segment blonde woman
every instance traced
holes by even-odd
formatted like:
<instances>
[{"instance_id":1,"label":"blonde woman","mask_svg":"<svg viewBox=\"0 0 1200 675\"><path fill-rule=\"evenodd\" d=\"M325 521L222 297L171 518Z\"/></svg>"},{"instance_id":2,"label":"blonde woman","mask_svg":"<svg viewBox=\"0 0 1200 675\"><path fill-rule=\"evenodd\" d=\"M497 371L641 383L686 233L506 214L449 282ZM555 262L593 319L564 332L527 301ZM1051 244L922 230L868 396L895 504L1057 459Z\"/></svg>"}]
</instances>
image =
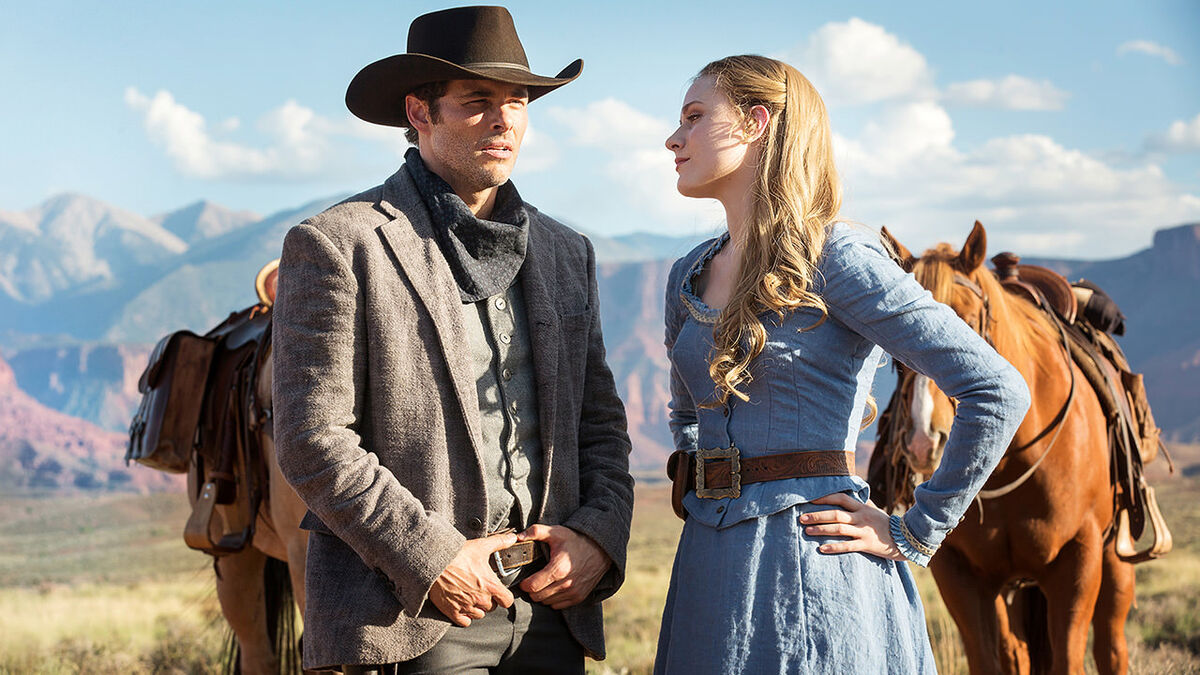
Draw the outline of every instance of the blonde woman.
<instances>
[{"instance_id":1,"label":"blonde woman","mask_svg":"<svg viewBox=\"0 0 1200 675\"><path fill-rule=\"evenodd\" d=\"M729 230L675 262L666 290L666 341L671 362L671 426L677 450L670 464L678 510L686 519L675 561L660 634L655 673L934 673L922 607L905 559L924 566L992 471L1028 407L1028 393L1019 374L950 310L939 304L889 258L876 235L837 221L841 194L824 103L810 83L792 66L760 56L733 56L711 63L700 72L685 96L679 128L665 143L675 156L680 194L720 200ZM935 382L959 403L941 468L915 492L916 505L901 518L889 516L869 502L867 484L854 474L853 452L883 349Z\"/></svg>"}]
</instances>

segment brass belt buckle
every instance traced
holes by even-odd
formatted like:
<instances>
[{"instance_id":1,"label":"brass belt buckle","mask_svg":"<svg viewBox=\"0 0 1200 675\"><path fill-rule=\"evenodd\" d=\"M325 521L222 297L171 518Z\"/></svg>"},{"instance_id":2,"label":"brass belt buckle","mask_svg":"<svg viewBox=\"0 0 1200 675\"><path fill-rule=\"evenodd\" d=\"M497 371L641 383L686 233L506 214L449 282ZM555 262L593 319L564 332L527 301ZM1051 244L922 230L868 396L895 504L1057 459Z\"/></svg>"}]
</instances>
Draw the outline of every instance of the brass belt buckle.
<instances>
[{"instance_id":1,"label":"brass belt buckle","mask_svg":"<svg viewBox=\"0 0 1200 675\"><path fill-rule=\"evenodd\" d=\"M740 497L741 482L740 469L740 453L736 447L724 448L698 449L695 454L696 462L695 490L697 497L711 499L736 498ZM705 484L705 464L707 460L727 459L730 463L730 472L731 486L724 488L708 488Z\"/></svg>"}]
</instances>

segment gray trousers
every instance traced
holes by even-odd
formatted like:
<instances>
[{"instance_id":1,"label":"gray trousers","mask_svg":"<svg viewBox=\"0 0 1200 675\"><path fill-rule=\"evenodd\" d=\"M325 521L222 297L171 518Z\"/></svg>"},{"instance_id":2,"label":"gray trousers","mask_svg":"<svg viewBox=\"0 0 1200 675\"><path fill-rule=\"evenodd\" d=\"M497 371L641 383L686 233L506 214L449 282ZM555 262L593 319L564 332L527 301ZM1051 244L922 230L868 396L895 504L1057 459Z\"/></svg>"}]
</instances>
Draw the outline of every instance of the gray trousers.
<instances>
[{"instance_id":1,"label":"gray trousers","mask_svg":"<svg viewBox=\"0 0 1200 675\"><path fill-rule=\"evenodd\" d=\"M531 602L525 592L514 587L514 604L509 608L498 607L466 627L451 626L445 636L428 651L412 660L403 663L375 665L346 665L341 668L346 675L404 675L447 674L490 675L582 675L584 671L582 648L569 631L560 613L542 604Z\"/></svg>"}]
</instances>

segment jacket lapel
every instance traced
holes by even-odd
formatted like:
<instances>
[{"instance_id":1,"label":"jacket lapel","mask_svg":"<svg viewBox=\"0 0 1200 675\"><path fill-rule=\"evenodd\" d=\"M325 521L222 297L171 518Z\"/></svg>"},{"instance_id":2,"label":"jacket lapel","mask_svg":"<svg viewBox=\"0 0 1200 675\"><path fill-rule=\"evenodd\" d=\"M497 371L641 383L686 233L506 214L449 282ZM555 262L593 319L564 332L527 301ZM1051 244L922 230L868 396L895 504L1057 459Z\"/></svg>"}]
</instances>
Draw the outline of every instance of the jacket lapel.
<instances>
[{"instance_id":1,"label":"jacket lapel","mask_svg":"<svg viewBox=\"0 0 1200 675\"><path fill-rule=\"evenodd\" d=\"M526 256L520 275L526 305L538 398L540 437L543 454L543 502L549 491L553 452L557 394L557 376L560 341L559 319L552 291L555 276L553 242L542 229L536 213L531 214ZM542 509L538 504L534 515L540 517Z\"/></svg>"},{"instance_id":2,"label":"jacket lapel","mask_svg":"<svg viewBox=\"0 0 1200 675\"><path fill-rule=\"evenodd\" d=\"M475 452L479 457L480 417L476 383L469 370L468 347L465 341L466 331L461 308L461 297L452 273L436 240L428 211L405 167L401 167L385 184L384 198L378 206L393 219L378 229L395 256L400 268L433 321L437 338L450 374L452 384Z\"/></svg>"}]
</instances>

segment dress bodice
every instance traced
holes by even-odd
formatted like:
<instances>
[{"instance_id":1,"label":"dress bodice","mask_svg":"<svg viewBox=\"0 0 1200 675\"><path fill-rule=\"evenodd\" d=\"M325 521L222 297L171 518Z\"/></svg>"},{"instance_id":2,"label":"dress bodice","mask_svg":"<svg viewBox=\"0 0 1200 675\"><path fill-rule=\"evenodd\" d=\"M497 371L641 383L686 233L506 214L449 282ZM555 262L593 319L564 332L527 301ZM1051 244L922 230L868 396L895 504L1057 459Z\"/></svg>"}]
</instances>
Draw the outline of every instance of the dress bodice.
<instances>
[{"instance_id":1,"label":"dress bodice","mask_svg":"<svg viewBox=\"0 0 1200 675\"><path fill-rule=\"evenodd\" d=\"M1029 396L1018 373L948 307L939 303L888 256L877 236L839 222L830 227L812 289L826 302L826 319L814 308L760 315L768 338L761 354L751 364L752 379L739 387L750 401L730 397L726 406L704 407L715 400L715 386L708 371L717 311L707 306L696 293L695 280L728 239L726 234L702 244L675 264L669 279L666 300L666 342L671 363L671 427L678 450L736 446L744 457L805 450L854 450L874 377L886 350L903 363L934 380L946 393L960 401L941 469L916 490L916 504L905 517L911 532L932 549L940 543L994 467L1021 418ZM788 479L744 486L740 498L720 500L700 499L690 492L684 502L691 515L714 527L730 526L747 518L773 513L833 492L851 491L866 499L867 485L857 476Z\"/></svg>"}]
</instances>

